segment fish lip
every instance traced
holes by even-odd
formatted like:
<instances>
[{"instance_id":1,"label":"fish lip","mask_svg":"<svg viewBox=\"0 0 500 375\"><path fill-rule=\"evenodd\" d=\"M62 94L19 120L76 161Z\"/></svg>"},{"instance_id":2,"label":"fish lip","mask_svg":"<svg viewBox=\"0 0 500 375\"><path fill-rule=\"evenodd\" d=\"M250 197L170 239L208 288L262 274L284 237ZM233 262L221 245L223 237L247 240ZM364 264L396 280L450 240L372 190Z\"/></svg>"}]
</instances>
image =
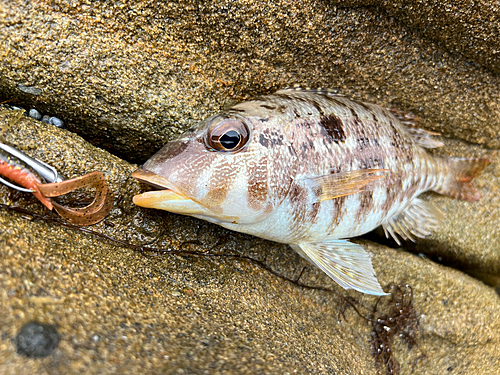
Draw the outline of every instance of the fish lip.
<instances>
[{"instance_id":1,"label":"fish lip","mask_svg":"<svg viewBox=\"0 0 500 375\"><path fill-rule=\"evenodd\" d=\"M190 199L166 178L148 170L143 168L139 168L132 173L132 177L138 180L138 181L146 183L157 189L162 190L172 190L176 194L186 199Z\"/></svg>"},{"instance_id":2,"label":"fish lip","mask_svg":"<svg viewBox=\"0 0 500 375\"><path fill-rule=\"evenodd\" d=\"M136 195L132 199L133 203L141 207L158 209L180 214L190 215L193 216L206 214L206 208L202 205L189 197L181 191L167 179L155 173L142 168L140 168L132 173L133 178L151 185L160 190L149 191Z\"/></svg>"}]
</instances>

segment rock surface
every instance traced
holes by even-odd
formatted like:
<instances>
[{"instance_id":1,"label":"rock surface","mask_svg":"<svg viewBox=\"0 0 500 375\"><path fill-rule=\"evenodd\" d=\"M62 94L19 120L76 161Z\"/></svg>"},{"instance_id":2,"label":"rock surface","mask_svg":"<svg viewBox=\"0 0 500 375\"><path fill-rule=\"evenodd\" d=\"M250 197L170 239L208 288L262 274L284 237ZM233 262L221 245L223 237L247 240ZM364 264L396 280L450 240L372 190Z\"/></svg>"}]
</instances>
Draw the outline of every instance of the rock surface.
<instances>
[{"instance_id":1,"label":"rock surface","mask_svg":"<svg viewBox=\"0 0 500 375\"><path fill-rule=\"evenodd\" d=\"M88 5L86 1L46 1L30 2L3 0L0 5L0 95L56 116L87 139L129 160L142 162L174 135L229 103L294 84L329 87L352 97L413 112L426 119L426 126L445 135L496 148L500 146L498 135L500 127L500 80L496 73L472 62L461 54L449 52L442 43L433 42L415 28L420 26L430 33L427 19L443 18L420 4L416 13L407 7L390 17L382 7L339 7L324 1L310 0L298 4L288 1L198 1L168 2L142 1L128 7L121 3L99 2ZM448 24L470 32L479 21L464 26L466 15L456 20L450 16ZM483 56L484 43L467 43L468 57ZM498 17L498 10L483 9L480 16ZM409 16L415 17L414 29L407 26ZM447 39L461 36L452 29ZM465 44L461 39L454 39L454 46ZM487 35L496 35L493 26Z\"/></svg>"},{"instance_id":2,"label":"rock surface","mask_svg":"<svg viewBox=\"0 0 500 375\"><path fill-rule=\"evenodd\" d=\"M430 194L426 197L446 211L447 219L433 236L403 249L428 255L432 260L361 239L373 256L374 266L382 284L393 295L382 300L342 290L287 247L229 231L194 219L141 209L131 204L131 197L142 189L129 175L136 167L91 145L74 133L26 118L9 127L13 113L1 113L1 140L51 164L69 178L97 170L104 171L117 202L109 217L91 230L126 242L176 250L207 252L221 256L167 254L152 258L143 257L138 250L84 232L0 208L0 373L118 373L122 372L213 373L294 373L384 374L387 370L379 361L401 367L401 373L427 374L458 373L490 374L500 372L499 352L500 300L494 290L470 274L497 288L500 284L500 250L498 224L500 218L499 163L489 166L475 183L484 194L482 201L472 204ZM483 4L466 11L461 1L451 13L442 3L350 1L351 7L339 7L333 2L222 2L138 2L134 6L105 2L98 3L51 1L0 1L0 97L63 119L70 130L130 161L142 161L178 132L230 103L295 83L335 88L349 96L412 112L426 119L423 125L456 140L445 139L446 147L435 152L445 155L498 157L500 121L499 80L494 44L474 40L475 35L495 35L497 10ZM31 321L55 325L62 340L51 356L34 360L16 354L15 337L22 326ZM0 186L0 202L43 213L36 199ZM340 294L299 286L267 271L264 265L284 276L307 285L326 287ZM388 320L373 326L347 306L342 296L348 296L364 317ZM392 357L372 356L376 338L394 353ZM257 258L257 263L230 255ZM90 197L79 193L78 201ZM478 25L484 17L492 21ZM478 19L466 20L471 13Z\"/></svg>"}]
</instances>

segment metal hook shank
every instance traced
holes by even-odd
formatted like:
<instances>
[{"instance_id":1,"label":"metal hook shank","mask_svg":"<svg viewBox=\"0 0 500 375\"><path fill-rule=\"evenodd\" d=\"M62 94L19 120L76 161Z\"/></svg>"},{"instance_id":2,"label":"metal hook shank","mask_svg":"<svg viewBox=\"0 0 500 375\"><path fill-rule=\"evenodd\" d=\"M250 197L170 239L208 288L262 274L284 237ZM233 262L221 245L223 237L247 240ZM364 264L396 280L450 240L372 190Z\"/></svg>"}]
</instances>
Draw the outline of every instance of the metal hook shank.
<instances>
[{"instance_id":1,"label":"metal hook shank","mask_svg":"<svg viewBox=\"0 0 500 375\"><path fill-rule=\"evenodd\" d=\"M61 182L66 178L58 173L55 168L37 159L33 158L18 150L6 144L0 143L0 149L20 160L35 171L39 175L48 183ZM8 186L12 186L7 184Z\"/></svg>"}]
</instances>

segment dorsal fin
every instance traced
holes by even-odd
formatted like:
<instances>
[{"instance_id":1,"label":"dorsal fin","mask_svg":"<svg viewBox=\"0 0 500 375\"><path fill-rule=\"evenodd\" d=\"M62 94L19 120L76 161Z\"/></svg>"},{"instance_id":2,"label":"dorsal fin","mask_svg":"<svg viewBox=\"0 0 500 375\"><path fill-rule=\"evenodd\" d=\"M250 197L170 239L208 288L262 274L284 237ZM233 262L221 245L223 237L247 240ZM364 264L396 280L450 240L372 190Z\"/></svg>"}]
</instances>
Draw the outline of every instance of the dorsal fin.
<instances>
[{"instance_id":1,"label":"dorsal fin","mask_svg":"<svg viewBox=\"0 0 500 375\"><path fill-rule=\"evenodd\" d=\"M410 134L415 142L422 147L427 148L436 148L441 147L445 144L443 142L433 139L432 136L436 135L440 135L440 133L433 132L420 128L422 122L421 118L412 114L404 112L394 108L389 108L389 111L404 125L406 129Z\"/></svg>"},{"instance_id":2,"label":"dorsal fin","mask_svg":"<svg viewBox=\"0 0 500 375\"><path fill-rule=\"evenodd\" d=\"M295 85L296 86L287 87L283 89L278 90L276 93L298 92L302 92L315 93L324 95L335 96L341 96L343 97L344 95L338 93L336 89L322 88L321 87L317 88L311 88L311 87Z\"/></svg>"}]
</instances>

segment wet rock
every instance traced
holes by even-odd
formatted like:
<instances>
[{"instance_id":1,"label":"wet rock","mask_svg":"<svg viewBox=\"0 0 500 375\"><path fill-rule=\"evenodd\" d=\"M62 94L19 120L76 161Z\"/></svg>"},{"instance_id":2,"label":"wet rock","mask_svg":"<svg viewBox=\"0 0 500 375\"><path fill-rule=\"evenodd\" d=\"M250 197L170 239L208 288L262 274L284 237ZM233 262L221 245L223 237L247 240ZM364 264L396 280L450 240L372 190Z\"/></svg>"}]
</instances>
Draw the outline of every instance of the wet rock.
<instances>
[{"instance_id":1,"label":"wet rock","mask_svg":"<svg viewBox=\"0 0 500 375\"><path fill-rule=\"evenodd\" d=\"M348 296L363 316L372 319L396 319L395 306L411 289L411 310L419 320L405 318L400 332L412 334L416 342L411 348L397 336L382 343L395 354L389 361L404 373L463 373L486 374L498 373L499 294L470 275L500 286L498 160L500 117L498 63L496 52L497 5L456 3L449 13L450 2L398 2L353 0L340 6L334 2L181 2L98 3L50 1L31 3L0 1L0 100L17 99L13 104L63 118L69 129L129 160L141 162L178 133L228 104L294 84L328 87L355 98L411 112L424 118L424 126L446 136L442 155L491 157L495 161L475 182L485 196L474 204L431 194L426 197L446 211L446 221L428 240L403 244L403 249L425 254L428 258L365 241L363 245L373 253L375 271L387 291L405 290L383 300L342 290L285 246L234 233L195 219L136 208L130 198L144 188L129 176L136 167L94 147L75 134L23 118L15 125L8 125L9 114L0 115L0 139L52 165L69 178L102 169L114 193L116 203L109 217L91 230L129 243L167 249L250 256L262 264L235 257L167 254L147 259L138 250L48 221L0 208L0 373L92 372L250 372L326 372L364 374L386 371L372 355L374 336L392 326L366 323L340 296ZM54 356L35 362L16 354L12 341L24 321L53 321L64 338ZM0 186L0 203L19 206L46 215L35 198ZM296 285L267 272L261 264L303 284L329 287L340 295ZM77 202L92 199L92 194L73 195Z\"/></svg>"},{"instance_id":2,"label":"wet rock","mask_svg":"<svg viewBox=\"0 0 500 375\"><path fill-rule=\"evenodd\" d=\"M41 120L42 119L42 115L35 109L33 108L29 110L29 116L37 120Z\"/></svg>"},{"instance_id":3,"label":"wet rock","mask_svg":"<svg viewBox=\"0 0 500 375\"><path fill-rule=\"evenodd\" d=\"M467 15L476 14L476 7L462 16L459 11L446 12L445 1L439 13L438 6L404 3L402 7L361 7L338 6L334 3L309 1L298 4L282 1L236 2L232 1L140 2L127 6L111 2L101 2L89 7L85 1L64 2L54 1L32 4L5 0L1 3L0 24L0 96L17 100L64 119L67 126L93 142L129 160L142 162L175 135L229 103L295 84L329 87L349 96L414 113L424 118L426 127L452 137L495 148L499 148L500 110L499 76L491 71L472 63L468 56L494 56L494 43L489 55L483 53L492 38L480 43L471 37L488 14L493 25L499 11L481 6L480 19L467 22ZM438 38L441 23L450 22L438 43L428 38L430 32ZM460 35L467 39L467 55L454 53L463 44ZM35 88L41 92L35 96L19 89L19 85ZM413 9L418 9L415 24L407 25ZM441 12L450 13L448 18L439 17Z\"/></svg>"},{"instance_id":4,"label":"wet rock","mask_svg":"<svg viewBox=\"0 0 500 375\"><path fill-rule=\"evenodd\" d=\"M427 38L438 42L451 52L461 54L465 57L496 72L500 72L500 60L497 52L500 47L498 36L500 31L500 21L499 4L494 2L472 2L467 0L451 2L439 0L421 1L351 0L349 4L359 6L374 6L378 7L409 27L421 33ZM337 5L345 7L346 1L332 1Z\"/></svg>"}]
</instances>

